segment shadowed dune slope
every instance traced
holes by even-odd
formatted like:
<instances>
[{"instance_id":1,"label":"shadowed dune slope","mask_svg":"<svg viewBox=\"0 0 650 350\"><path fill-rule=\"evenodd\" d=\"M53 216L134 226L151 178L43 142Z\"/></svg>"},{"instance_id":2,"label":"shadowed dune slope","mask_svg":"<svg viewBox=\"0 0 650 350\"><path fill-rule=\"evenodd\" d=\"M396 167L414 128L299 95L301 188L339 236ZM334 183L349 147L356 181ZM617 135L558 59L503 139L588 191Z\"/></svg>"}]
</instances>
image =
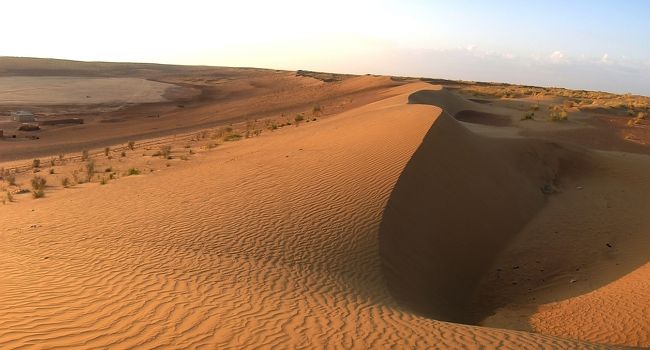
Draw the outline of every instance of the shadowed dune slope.
<instances>
[{"instance_id":1,"label":"shadowed dune slope","mask_svg":"<svg viewBox=\"0 0 650 350\"><path fill-rule=\"evenodd\" d=\"M379 234L382 265L390 289L394 296L420 313L439 319L460 322L474 322L468 303L481 278L500 250L529 221L545 202L544 192L551 191L564 173L570 171L568 164L578 164L574 152L546 142L516 139L502 140L485 138L472 133L445 113L438 117L400 176L385 209ZM463 108L463 101L444 90L438 91L421 91L409 97L411 103L441 103L441 107L455 111Z\"/></svg>"}]
</instances>

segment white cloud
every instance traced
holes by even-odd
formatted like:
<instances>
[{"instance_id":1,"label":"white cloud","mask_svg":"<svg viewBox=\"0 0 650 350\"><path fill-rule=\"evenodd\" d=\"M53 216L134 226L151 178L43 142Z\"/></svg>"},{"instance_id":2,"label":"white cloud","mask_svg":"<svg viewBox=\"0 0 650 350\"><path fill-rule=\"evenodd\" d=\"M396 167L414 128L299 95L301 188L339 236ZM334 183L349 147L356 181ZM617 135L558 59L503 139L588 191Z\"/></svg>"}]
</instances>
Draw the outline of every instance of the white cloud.
<instances>
[{"instance_id":1,"label":"white cloud","mask_svg":"<svg viewBox=\"0 0 650 350\"><path fill-rule=\"evenodd\" d=\"M550 61L554 63L561 63L566 61L565 55L563 52L559 51L554 51L549 57Z\"/></svg>"},{"instance_id":2,"label":"white cloud","mask_svg":"<svg viewBox=\"0 0 650 350\"><path fill-rule=\"evenodd\" d=\"M601 61L603 63L611 63L610 59L609 61L609 57L608 53L606 53L602 56Z\"/></svg>"}]
</instances>

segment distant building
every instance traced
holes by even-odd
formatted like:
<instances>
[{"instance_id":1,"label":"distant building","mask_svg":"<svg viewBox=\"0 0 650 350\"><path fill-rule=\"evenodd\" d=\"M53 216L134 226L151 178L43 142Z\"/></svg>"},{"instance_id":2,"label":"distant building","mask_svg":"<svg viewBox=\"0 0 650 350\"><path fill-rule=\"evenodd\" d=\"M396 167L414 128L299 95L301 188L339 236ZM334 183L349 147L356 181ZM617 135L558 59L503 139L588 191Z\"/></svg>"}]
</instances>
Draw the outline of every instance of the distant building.
<instances>
[{"instance_id":1,"label":"distant building","mask_svg":"<svg viewBox=\"0 0 650 350\"><path fill-rule=\"evenodd\" d=\"M12 113L12 119L15 121L23 123L35 122L36 118L34 114L28 111L16 111Z\"/></svg>"}]
</instances>

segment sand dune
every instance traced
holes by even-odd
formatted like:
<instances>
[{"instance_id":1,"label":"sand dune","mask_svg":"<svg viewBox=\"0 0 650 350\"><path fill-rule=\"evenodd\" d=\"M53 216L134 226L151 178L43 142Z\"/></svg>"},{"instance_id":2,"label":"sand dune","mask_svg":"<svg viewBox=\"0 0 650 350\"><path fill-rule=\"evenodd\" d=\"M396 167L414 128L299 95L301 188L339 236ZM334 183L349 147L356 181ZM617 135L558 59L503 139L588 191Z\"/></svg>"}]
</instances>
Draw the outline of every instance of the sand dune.
<instances>
[{"instance_id":1,"label":"sand dune","mask_svg":"<svg viewBox=\"0 0 650 350\"><path fill-rule=\"evenodd\" d=\"M644 215L650 208L646 199L650 190L642 175L649 171L647 156L595 152L545 141L520 138L496 139L483 137L469 131L444 112L436 121L407 165L396 184L384 212L379 235L382 263L391 293L414 311L437 319L525 330L596 342L637 346L649 346L647 334L650 296L643 290L648 279L647 258L650 254L647 221ZM408 99L412 103L436 103L452 112L468 110L474 106L448 91L418 91Z\"/></svg>"},{"instance_id":2,"label":"sand dune","mask_svg":"<svg viewBox=\"0 0 650 350\"><path fill-rule=\"evenodd\" d=\"M387 89L379 100L319 122L228 145L200 159L149 175L130 177L102 186L74 189L41 201L23 201L1 209L0 342L4 348L393 348L598 348L602 346L532 333L454 324L426 318L398 304L390 294L381 271L388 266L389 286L400 296L414 296L417 305L433 305L425 311L449 320L468 315L462 308L480 274L494 254L491 250L516 233L545 202L539 187L550 181L564 159L574 153L544 144L527 143L522 147L480 139L433 106L408 104L417 90L432 89L429 84L418 83ZM427 234L420 225L430 223L446 231L435 231L453 240L445 243L444 259L432 255L429 247L411 246L411 253L401 249ZM500 235L491 240L478 234L468 237L462 229L492 229ZM416 279L430 271L443 273L436 278L444 287ZM464 185L456 191L449 187L453 180ZM436 204L430 198L443 199L446 205ZM414 221L405 223L396 213ZM439 238L424 237L428 244ZM441 176L433 181L423 175ZM407 263L391 258L401 255ZM504 210L510 220L502 221Z\"/></svg>"},{"instance_id":3,"label":"sand dune","mask_svg":"<svg viewBox=\"0 0 650 350\"><path fill-rule=\"evenodd\" d=\"M498 140L481 137L469 131L445 113L438 118L409 162L398 180L384 214L380 236L382 260L390 288L395 295L420 312L438 319L472 323L472 310L469 304L473 291L502 247L519 232L544 204L544 194L541 189L554 187L563 164L577 161L571 152L549 143L526 140ZM437 91L420 91L408 101L420 103L439 103L444 107L449 100L451 111L462 109L462 101L445 90Z\"/></svg>"}]
</instances>

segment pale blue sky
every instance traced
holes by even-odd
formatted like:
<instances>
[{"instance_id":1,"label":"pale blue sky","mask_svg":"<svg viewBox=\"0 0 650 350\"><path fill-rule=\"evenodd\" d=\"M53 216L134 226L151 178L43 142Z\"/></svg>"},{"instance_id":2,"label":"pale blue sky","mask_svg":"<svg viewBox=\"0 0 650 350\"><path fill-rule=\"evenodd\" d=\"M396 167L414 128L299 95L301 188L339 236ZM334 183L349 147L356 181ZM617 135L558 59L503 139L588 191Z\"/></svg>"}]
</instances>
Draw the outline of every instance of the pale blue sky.
<instances>
[{"instance_id":1,"label":"pale blue sky","mask_svg":"<svg viewBox=\"0 0 650 350\"><path fill-rule=\"evenodd\" d=\"M190 0L178 1L128 0L98 1L65 0L57 1L22 0L1 4L3 18L0 22L0 55L46 57L86 60L125 61L260 67L286 69L306 69L354 73L371 73L473 80L482 80L650 94L650 1L635 0L621 1L447 1L339 0L313 2L292 0L261 1L210 1Z\"/></svg>"}]
</instances>

